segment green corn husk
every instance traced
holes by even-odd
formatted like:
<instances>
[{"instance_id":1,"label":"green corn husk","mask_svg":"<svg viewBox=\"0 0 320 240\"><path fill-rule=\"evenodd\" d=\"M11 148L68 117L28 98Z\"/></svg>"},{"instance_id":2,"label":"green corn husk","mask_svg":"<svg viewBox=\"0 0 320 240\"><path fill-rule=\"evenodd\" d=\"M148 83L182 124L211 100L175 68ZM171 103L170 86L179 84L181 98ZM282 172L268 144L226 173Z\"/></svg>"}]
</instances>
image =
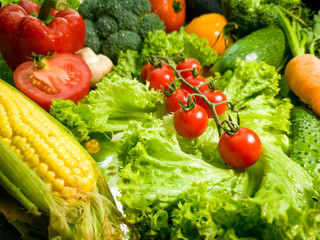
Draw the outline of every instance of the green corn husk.
<instances>
[{"instance_id":1,"label":"green corn husk","mask_svg":"<svg viewBox=\"0 0 320 240\"><path fill-rule=\"evenodd\" d=\"M0 184L13 198L17 202L13 205L3 204L8 200L3 200L3 196L0 197L0 209L6 217L17 229L25 239L38 239L33 236L42 234L41 238L58 239L123 239L124 235L120 228L123 219L112 201L112 196L108 188L102 188L106 184L104 178L100 179L98 186L103 189L106 196L96 192L81 194L76 201L68 202L58 195L51 193L47 185L12 152L4 143L0 141ZM47 225L47 229L39 228L40 227Z\"/></svg>"}]
</instances>

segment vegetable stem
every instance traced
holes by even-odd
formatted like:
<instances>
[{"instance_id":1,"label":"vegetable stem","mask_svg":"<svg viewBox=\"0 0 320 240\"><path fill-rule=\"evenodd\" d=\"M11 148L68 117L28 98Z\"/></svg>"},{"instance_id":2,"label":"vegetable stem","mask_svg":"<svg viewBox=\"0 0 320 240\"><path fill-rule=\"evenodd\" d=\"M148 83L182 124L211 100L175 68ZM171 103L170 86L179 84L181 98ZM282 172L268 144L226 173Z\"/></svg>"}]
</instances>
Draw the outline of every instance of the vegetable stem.
<instances>
[{"instance_id":1,"label":"vegetable stem","mask_svg":"<svg viewBox=\"0 0 320 240\"><path fill-rule=\"evenodd\" d=\"M63 0L45 0L41 6L38 15L38 19L39 19L47 25L50 20L51 16L50 15L52 8L58 11L64 11L68 9L68 5L67 1Z\"/></svg>"},{"instance_id":2,"label":"vegetable stem","mask_svg":"<svg viewBox=\"0 0 320 240\"><path fill-rule=\"evenodd\" d=\"M302 38L300 42L297 36L298 30L296 26L294 30L290 23L287 17L286 17L281 9L277 7L275 7L275 8L277 12L279 21L282 28L287 38L288 43L291 50L291 52L294 57L305 53L305 49L304 46L306 41L305 34L302 33Z\"/></svg>"}]
</instances>

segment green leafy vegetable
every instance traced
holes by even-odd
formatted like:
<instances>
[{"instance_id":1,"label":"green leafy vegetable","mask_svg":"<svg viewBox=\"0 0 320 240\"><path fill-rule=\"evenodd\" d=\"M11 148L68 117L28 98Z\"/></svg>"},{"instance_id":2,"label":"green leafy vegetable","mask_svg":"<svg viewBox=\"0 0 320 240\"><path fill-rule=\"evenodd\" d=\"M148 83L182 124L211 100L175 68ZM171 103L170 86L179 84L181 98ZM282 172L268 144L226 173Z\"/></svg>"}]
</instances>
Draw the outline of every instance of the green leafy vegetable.
<instances>
[{"instance_id":1,"label":"green leafy vegetable","mask_svg":"<svg viewBox=\"0 0 320 240\"><path fill-rule=\"evenodd\" d=\"M237 101L242 126L246 126L259 134L263 145L263 154L255 165L243 170L235 170L224 164L217 152L218 134L215 123L211 122L205 133L197 139L189 140L177 136L172 126L172 114L162 119L157 119L149 114L143 122L131 124L128 131L120 141L118 156L124 167L120 173L121 180L118 184L122 195L119 197L129 221L137 227L139 239L290 239L315 239L319 228L318 192L313 179L303 168L288 157L283 150L288 151L288 136L290 132L290 112L292 105L289 99L278 98L280 76L273 67L263 63L238 61L235 71L227 71L225 75L217 77L217 84L232 102Z\"/></svg>"},{"instance_id":2,"label":"green leafy vegetable","mask_svg":"<svg viewBox=\"0 0 320 240\"><path fill-rule=\"evenodd\" d=\"M194 58L198 60L202 66L210 66L217 60L217 53L208 45L208 41L205 39L199 39L195 34L189 35L184 30L176 31L166 35L166 31L156 30L149 33L147 38L145 38L143 48L139 51L129 50L119 54L117 64L113 69L113 72L124 77L141 79L140 72L142 67L146 62L149 56L155 55L167 57L174 57L183 54L188 58Z\"/></svg>"},{"instance_id":3,"label":"green leafy vegetable","mask_svg":"<svg viewBox=\"0 0 320 240\"><path fill-rule=\"evenodd\" d=\"M188 34L183 30L178 30L180 31L175 31L169 34L166 34L165 31L155 31L149 34L145 41L144 46L142 50L142 59L146 59L148 56L157 55L165 57L173 57L179 54L184 54L188 58L194 58L198 60L202 66L209 66L213 64L217 58L217 54L209 45L207 40L203 38L199 39L197 35L193 34Z\"/></svg>"},{"instance_id":4,"label":"green leafy vegetable","mask_svg":"<svg viewBox=\"0 0 320 240\"><path fill-rule=\"evenodd\" d=\"M289 148L289 140L288 136L291 124L290 119L290 111L293 106L288 98L282 98L278 97L279 89L279 81L280 77L275 68L263 62L247 62L239 60L234 71L227 71L223 76L219 75L216 78L216 83L219 89L223 91L229 101L236 103L240 119L240 125L251 129L257 133L263 142L269 142L281 146L286 153ZM179 138L180 146L184 151L194 155L199 154L209 163L224 164L217 151L217 147L219 139L217 130L214 123L208 125L207 131L203 135L196 139L190 140ZM235 113L229 112L235 118Z\"/></svg>"},{"instance_id":5,"label":"green leafy vegetable","mask_svg":"<svg viewBox=\"0 0 320 240\"><path fill-rule=\"evenodd\" d=\"M105 77L97 86L97 89L91 91L85 99L77 105L70 101L64 100L55 100L52 105L50 111L51 114L71 130L80 141L88 138L88 134L92 132L105 132L103 133L122 131L126 129L131 120L141 121L146 113L155 112L157 109L157 105L163 102L163 95L159 92L149 91L147 86L135 80L128 79L113 75L112 78Z\"/></svg>"},{"instance_id":6,"label":"green leafy vegetable","mask_svg":"<svg viewBox=\"0 0 320 240\"><path fill-rule=\"evenodd\" d=\"M222 0L221 2L223 10L223 14L225 15L229 22L236 23L238 26L236 32L240 37L242 37L260 28L266 27L273 24L277 23L277 14L274 8L274 5L281 6L289 11L294 10L301 5L301 0L263 0L259 1L249 0Z\"/></svg>"}]
</instances>

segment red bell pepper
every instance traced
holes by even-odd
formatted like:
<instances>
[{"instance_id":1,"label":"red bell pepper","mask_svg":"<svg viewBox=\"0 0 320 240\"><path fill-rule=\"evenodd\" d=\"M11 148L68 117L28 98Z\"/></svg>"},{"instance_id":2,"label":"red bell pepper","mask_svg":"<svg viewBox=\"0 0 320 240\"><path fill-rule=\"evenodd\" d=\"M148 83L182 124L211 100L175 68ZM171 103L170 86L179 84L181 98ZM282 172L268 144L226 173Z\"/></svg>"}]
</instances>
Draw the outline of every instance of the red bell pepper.
<instances>
[{"instance_id":1,"label":"red bell pepper","mask_svg":"<svg viewBox=\"0 0 320 240\"><path fill-rule=\"evenodd\" d=\"M46 0L41 7L30 0L22 0L17 4L8 4L0 9L0 51L4 59L11 69L14 70L22 63L29 60L31 53L46 55L49 51L54 50L59 53L66 52L73 53L84 47L85 33L85 23L81 15L74 10L67 8L67 4L60 0Z\"/></svg>"}]
</instances>

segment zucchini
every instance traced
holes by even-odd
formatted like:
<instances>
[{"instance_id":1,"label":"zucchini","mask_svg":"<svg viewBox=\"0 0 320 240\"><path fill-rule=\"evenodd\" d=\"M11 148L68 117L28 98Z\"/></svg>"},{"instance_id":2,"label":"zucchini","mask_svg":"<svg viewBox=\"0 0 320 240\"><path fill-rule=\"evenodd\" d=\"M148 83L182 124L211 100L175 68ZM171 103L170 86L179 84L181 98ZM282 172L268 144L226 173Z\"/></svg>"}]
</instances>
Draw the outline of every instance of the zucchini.
<instances>
[{"instance_id":1,"label":"zucchini","mask_svg":"<svg viewBox=\"0 0 320 240\"><path fill-rule=\"evenodd\" d=\"M316 177L320 175L320 118L310 109L306 105L302 106L298 106L294 107L291 111L292 133L292 142L291 149L290 158L302 166L312 177Z\"/></svg>"},{"instance_id":2,"label":"zucchini","mask_svg":"<svg viewBox=\"0 0 320 240\"><path fill-rule=\"evenodd\" d=\"M228 70L232 70L236 67L237 58L247 61L255 61L259 62L263 61L272 66L274 66L278 69L282 67L286 58L287 48L286 40L284 32L278 27L274 26L271 26L257 30L233 43L217 61L211 69L211 72L216 73L216 72L223 73Z\"/></svg>"}]
</instances>

